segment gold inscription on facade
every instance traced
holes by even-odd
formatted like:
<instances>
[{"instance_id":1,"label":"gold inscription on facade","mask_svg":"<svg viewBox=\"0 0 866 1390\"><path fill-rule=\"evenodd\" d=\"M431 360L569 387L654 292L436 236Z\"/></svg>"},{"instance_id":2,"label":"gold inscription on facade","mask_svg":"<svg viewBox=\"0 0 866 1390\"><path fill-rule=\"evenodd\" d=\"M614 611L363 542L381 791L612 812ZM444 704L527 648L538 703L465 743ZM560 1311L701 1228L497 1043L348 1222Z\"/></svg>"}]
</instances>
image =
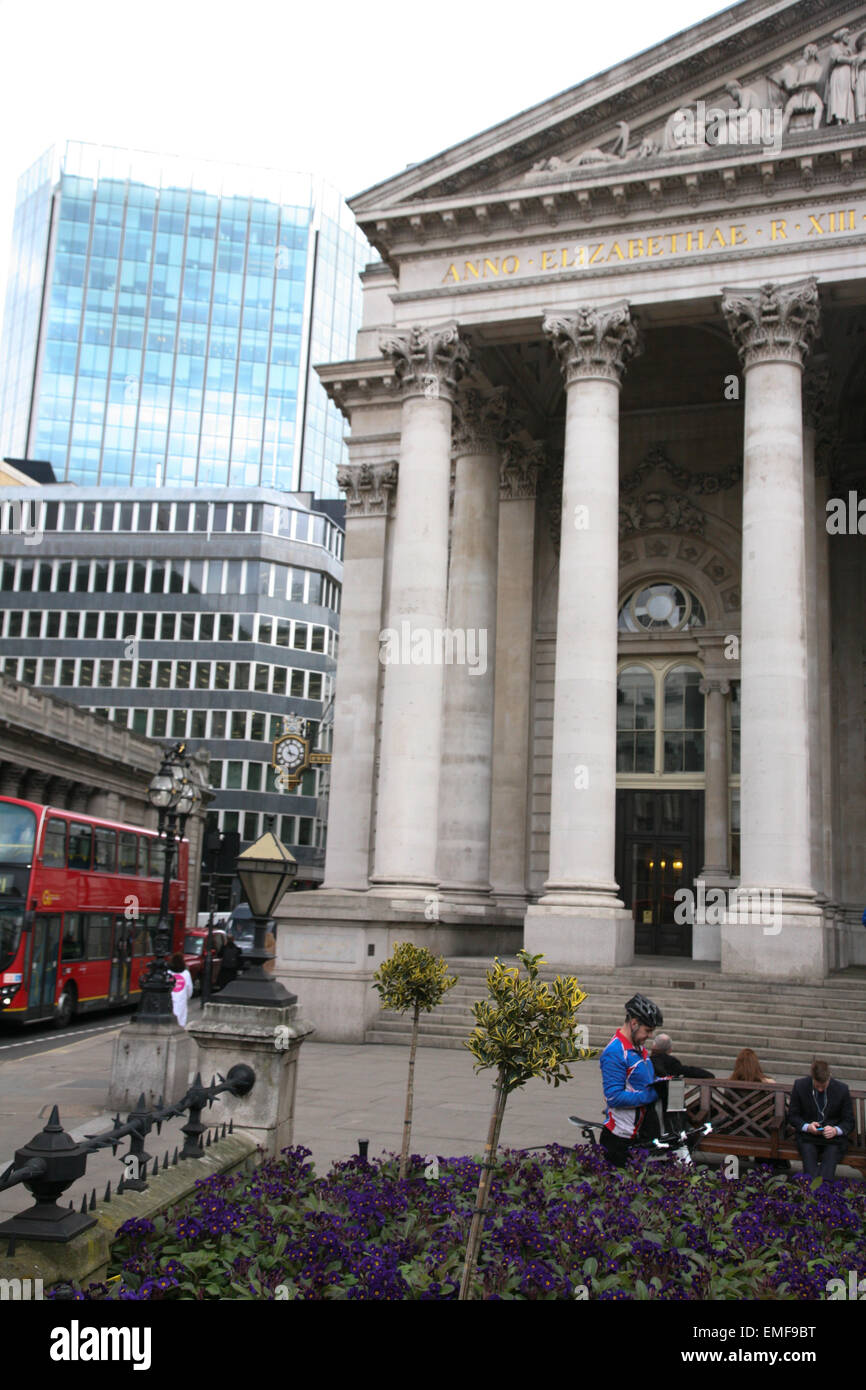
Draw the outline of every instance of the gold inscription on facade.
<instances>
[{"instance_id":1,"label":"gold inscription on facade","mask_svg":"<svg viewBox=\"0 0 866 1390\"><path fill-rule=\"evenodd\" d=\"M750 245L759 245L763 236L776 243L856 231L858 223L857 209L851 208L800 215L802 221L797 221L791 216L748 227L743 223L629 237L610 241L591 241L575 246L542 248L530 256L483 257L449 264L441 283L454 284L511 277L521 271L546 274L590 266L719 251Z\"/></svg>"}]
</instances>

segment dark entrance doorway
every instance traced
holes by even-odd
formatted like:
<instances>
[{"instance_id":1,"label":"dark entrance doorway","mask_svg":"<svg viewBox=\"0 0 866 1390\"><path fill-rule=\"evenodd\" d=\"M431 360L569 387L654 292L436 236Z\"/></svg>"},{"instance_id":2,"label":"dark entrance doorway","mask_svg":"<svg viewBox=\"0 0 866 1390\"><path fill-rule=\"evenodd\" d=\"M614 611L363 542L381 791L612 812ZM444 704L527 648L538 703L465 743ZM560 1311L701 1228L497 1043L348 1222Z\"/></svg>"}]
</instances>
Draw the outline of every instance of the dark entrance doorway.
<instances>
[{"instance_id":1,"label":"dark entrance doorway","mask_svg":"<svg viewBox=\"0 0 866 1390\"><path fill-rule=\"evenodd\" d=\"M617 811L616 875L626 907L632 912L635 924L635 953L641 955L692 956L692 926L674 921L676 891L681 888L694 889L694 881L703 861L704 791L617 790Z\"/></svg>"}]
</instances>

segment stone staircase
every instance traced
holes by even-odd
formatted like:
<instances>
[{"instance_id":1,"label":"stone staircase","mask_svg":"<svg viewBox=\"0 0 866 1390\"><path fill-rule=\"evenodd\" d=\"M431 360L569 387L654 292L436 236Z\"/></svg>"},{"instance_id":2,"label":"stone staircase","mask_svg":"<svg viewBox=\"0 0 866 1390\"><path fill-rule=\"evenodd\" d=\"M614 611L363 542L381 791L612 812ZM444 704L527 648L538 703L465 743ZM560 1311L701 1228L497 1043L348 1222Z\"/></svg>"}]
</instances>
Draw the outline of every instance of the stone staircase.
<instances>
[{"instance_id":1,"label":"stone staircase","mask_svg":"<svg viewBox=\"0 0 866 1390\"><path fill-rule=\"evenodd\" d=\"M730 1074L736 1053L745 1045L754 1048L766 1073L781 1081L807 1073L813 1054L827 1057L835 1076L861 1089L866 1087L866 968L842 972L812 986L722 977L717 964L689 960L666 964L653 957L611 973L575 972L588 997L579 1010L579 1020L588 1026L590 1047L604 1047L622 1020L624 1001L636 992L644 992L662 1008L665 1031L672 1036L674 1054L687 1063L704 1067L723 1077ZM472 1004L486 996L487 959L451 958L448 965L460 980L437 1009L420 1018L420 1044L439 1048L460 1048L474 1025ZM366 1036L367 1043L409 1044L411 1034L411 1017L383 1010ZM558 971L544 968L542 978L552 980Z\"/></svg>"}]
</instances>

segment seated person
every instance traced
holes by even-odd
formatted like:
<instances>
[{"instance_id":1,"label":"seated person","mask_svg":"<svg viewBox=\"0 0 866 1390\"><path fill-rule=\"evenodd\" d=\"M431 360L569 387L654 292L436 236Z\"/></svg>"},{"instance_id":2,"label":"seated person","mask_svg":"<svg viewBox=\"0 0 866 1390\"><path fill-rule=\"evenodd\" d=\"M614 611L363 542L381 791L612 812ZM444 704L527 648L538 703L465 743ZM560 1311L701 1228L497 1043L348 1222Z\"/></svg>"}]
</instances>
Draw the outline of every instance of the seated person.
<instances>
[{"instance_id":1,"label":"seated person","mask_svg":"<svg viewBox=\"0 0 866 1390\"><path fill-rule=\"evenodd\" d=\"M756 1054L751 1048L743 1048L736 1057L733 1071L728 1080L735 1081L775 1084L774 1079L764 1074Z\"/></svg>"},{"instance_id":2,"label":"seated person","mask_svg":"<svg viewBox=\"0 0 866 1390\"><path fill-rule=\"evenodd\" d=\"M714 1074L704 1068L687 1066L671 1053L672 1041L669 1035L662 1033L654 1041L650 1058L656 1076L660 1078L680 1077L687 1078L712 1078ZM671 1126L665 1118L667 1110L668 1088L667 1080L661 1079L655 1084L659 1102L647 1109L642 1133L649 1139L657 1137ZM676 1112L670 1121L678 1127L686 1127L688 1117L686 1112Z\"/></svg>"},{"instance_id":3,"label":"seated person","mask_svg":"<svg viewBox=\"0 0 866 1390\"><path fill-rule=\"evenodd\" d=\"M775 1085L775 1079L764 1073L756 1053L750 1048L743 1048L737 1055L732 1074L727 1080ZM750 1117L759 1125L768 1124L776 1112L776 1101L772 1094L756 1103L753 1098L749 1103L748 1109ZM771 1160L775 1170L782 1171L789 1167L788 1160ZM723 1123L720 1116L714 1123ZM740 1093L742 1097L748 1093Z\"/></svg>"},{"instance_id":4,"label":"seated person","mask_svg":"<svg viewBox=\"0 0 866 1390\"><path fill-rule=\"evenodd\" d=\"M854 1113L849 1089L846 1084L831 1077L829 1064L824 1059L814 1058L811 1065L810 1076L794 1081L788 1111L788 1123L793 1127L805 1174L811 1177L820 1176L823 1181L833 1181L836 1167L847 1149L848 1135L854 1130Z\"/></svg>"}]
</instances>

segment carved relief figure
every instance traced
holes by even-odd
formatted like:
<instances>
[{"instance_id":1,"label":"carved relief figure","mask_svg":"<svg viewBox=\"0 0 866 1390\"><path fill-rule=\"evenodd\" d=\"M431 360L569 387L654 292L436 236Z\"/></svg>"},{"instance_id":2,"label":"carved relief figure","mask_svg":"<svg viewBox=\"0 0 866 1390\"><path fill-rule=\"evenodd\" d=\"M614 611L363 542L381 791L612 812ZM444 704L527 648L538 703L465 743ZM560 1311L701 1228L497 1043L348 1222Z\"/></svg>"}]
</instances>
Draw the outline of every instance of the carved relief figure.
<instances>
[{"instance_id":1,"label":"carved relief figure","mask_svg":"<svg viewBox=\"0 0 866 1390\"><path fill-rule=\"evenodd\" d=\"M866 121L866 30L858 36L855 45L854 93L855 111L855 117L857 121Z\"/></svg>"},{"instance_id":2,"label":"carved relief figure","mask_svg":"<svg viewBox=\"0 0 866 1390\"><path fill-rule=\"evenodd\" d=\"M725 84L725 90L731 98L737 111L744 112L760 109L762 105L761 100L753 89L743 87L739 81L732 81Z\"/></svg>"},{"instance_id":3,"label":"carved relief figure","mask_svg":"<svg viewBox=\"0 0 866 1390\"><path fill-rule=\"evenodd\" d=\"M628 121L617 122L619 133L611 150L606 150L600 147L593 147L583 150L573 159L569 161L554 155L538 160L524 176L524 181L531 182L540 174L571 168L581 168L588 165L603 164L650 157L658 152L656 141L644 136L635 148L629 150L630 128Z\"/></svg>"},{"instance_id":4,"label":"carved relief figure","mask_svg":"<svg viewBox=\"0 0 866 1390\"><path fill-rule=\"evenodd\" d=\"M793 117L809 114L812 118L812 129L819 129L824 111L824 103L819 93L823 78L823 66L819 59L817 46L809 43L804 49L802 58L798 63L786 65L773 80L790 94L784 109L782 131L786 133Z\"/></svg>"},{"instance_id":5,"label":"carved relief figure","mask_svg":"<svg viewBox=\"0 0 866 1390\"><path fill-rule=\"evenodd\" d=\"M855 55L849 41L849 29L843 28L835 32L829 52L830 68L826 96L827 124L840 124L853 123L855 119L854 89L855 85Z\"/></svg>"}]
</instances>

